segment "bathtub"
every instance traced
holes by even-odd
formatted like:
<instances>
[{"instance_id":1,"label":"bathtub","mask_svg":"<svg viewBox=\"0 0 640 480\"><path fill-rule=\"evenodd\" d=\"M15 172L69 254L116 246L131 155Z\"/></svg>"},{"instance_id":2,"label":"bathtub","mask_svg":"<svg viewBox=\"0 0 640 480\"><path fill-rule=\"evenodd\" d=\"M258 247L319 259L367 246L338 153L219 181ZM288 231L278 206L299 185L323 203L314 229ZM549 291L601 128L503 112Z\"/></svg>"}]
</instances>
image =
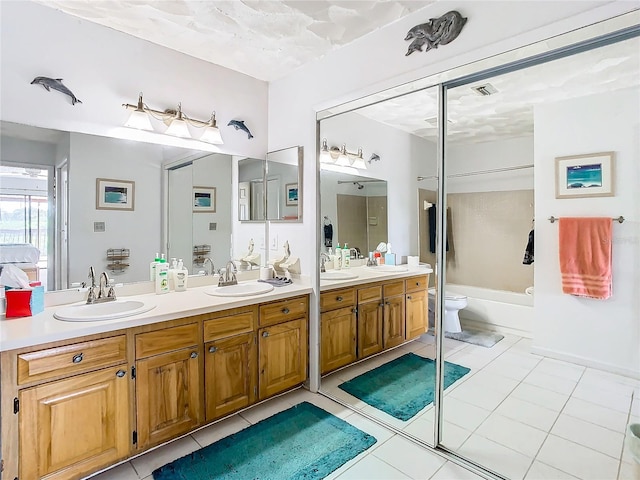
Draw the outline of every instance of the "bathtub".
<instances>
[{"instance_id":1,"label":"bathtub","mask_svg":"<svg viewBox=\"0 0 640 480\"><path fill-rule=\"evenodd\" d=\"M446 288L447 293L468 296L468 306L458 312L463 326L517 335L529 338L533 338L533 296L524 293L517 293L509 291L495 290L472 286L453 284L447 283Z\"/></svg>"}]
</instances>

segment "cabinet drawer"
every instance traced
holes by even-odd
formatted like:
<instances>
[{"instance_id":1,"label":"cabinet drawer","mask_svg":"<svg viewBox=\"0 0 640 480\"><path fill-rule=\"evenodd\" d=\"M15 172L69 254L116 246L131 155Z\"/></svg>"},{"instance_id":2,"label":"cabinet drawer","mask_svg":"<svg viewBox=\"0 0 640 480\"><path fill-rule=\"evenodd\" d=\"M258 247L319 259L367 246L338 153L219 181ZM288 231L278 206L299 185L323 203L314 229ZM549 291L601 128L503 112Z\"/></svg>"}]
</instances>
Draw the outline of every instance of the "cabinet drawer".
<instances>
[{"instance_id":1,"label":"cabinet drawer","mask_svg":"<svg viewBox=\"0 0 640 480\"><path fill-rule=\"evenodd\" d=\"M307 318L308 306L308 297L304 296L266 304L259 306L259 326L271 325L300 318Z\"/></svg>"},{"instance_id":2,"label":"cabinet drawer","mask_svg":"<svg viewBox=\"0 0 640 480\"><path fill-rule=\"evenodd\" d=\"M373 286L372 287L360 288L357 292L357 297L358 303L361 303L373 301L381 301L382 297L382 286Z\"/></svg>"},{"instance_id":3,"label":"cabinet drawer","mask_svg":"<svg viewBox=\"0 0 640 480\"><path fill-rule=\"evenodd\" d=\"M322 312L344 307L355 305L355 288L348 288L346 289L335 290L327 292L321 294L320 299L320 307Z\"/></svg>"},{"instance_id":4,"label":"cabinet drawer","mask_svg":"<svg viewBox=\"0 0 640 480\"><path fill-rule=\"evenodd\" d=\"M383 296L386 298L392 296L399 295L404 293L404 281L398 281L396 282L390 283L383 285Z\"/></svg>"},{"instance_id":5,"label":"cabinet drawer","mask_svg":"<svg viewBox=\"0 0 640 480\"><path fill-rule=\"evenodd\" d=\"M67 374L74 374L105 366L126 362L126 338L124 334L114 337L77 343L18 355L18 384L24 384L32 381L45 379Z\"/></svg>"},{"instance_id":6,"label":"cabinet drawer","mask_svg":"<svg viewBox=\"0 0 640 480\"><path fill-rule=\"evenodd\" d=\"M428 275L418 276L410 278L405 280L405 290L407 293L414 292L422 290L426 290L428 285Z\"/></svg>"},{"instance_id":7,"label":"cabinet drawer","mask_svg":"<svg viewBox=\"0 0 640 480\"><path fill-rule=\"evenodd\" d=\"M198 324L194 323L136 335L135 339L136 355L136 359L144 358L154 355L192 346L198 344Z\"/></svg>"},{"instance_id":8,"label":"cabinet drawer","mask_svg":"<svg viewBox=\"0 0 640 480\"><path fill-rule=\"evenodd\" d=\"M254 316L252 312L222 317L210 320L204 322L204 342L206 342L244 333L253 332L255 326L254 323Z\"/></svg>"}]
</instances>

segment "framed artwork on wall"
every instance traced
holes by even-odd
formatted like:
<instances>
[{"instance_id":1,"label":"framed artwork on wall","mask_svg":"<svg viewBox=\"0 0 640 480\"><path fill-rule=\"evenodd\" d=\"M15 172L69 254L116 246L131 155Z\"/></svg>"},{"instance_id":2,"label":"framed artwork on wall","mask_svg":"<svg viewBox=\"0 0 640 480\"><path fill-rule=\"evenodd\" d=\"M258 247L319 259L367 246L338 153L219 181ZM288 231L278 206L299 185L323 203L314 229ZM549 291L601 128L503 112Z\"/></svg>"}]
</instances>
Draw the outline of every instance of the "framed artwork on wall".
<instances>
[{"instance_id":1,"label":"framed artwork on wall","mask_svg":"<svg viewBox=\"0 0 640 480\"><path fill-rule=\"evenodd\" d=\"M203 212L216 213L216 187L201 187L195 186L193 189L192 203L193 207L193 212Z\"/></svg>"},{"instance_id":2,"label":"framed artwork on wall","mask_svg":"<svg viewBox=\"0 0 640 480\"><path fill-rule=\"evenodd\" d=\"M614 152L600 152L589 154L560 157L556 157L556 198L576 198L614 196Z\"/></svg>"},{"instance_id":3,"label":"framed artwork on wall","mask_svg":"<svg viewBox=\"0 0 640 480\"><path fill-rule=\"evenodd\" d=\"M96 209L101 210L118 210L133 211L135 203L135 181L96 178Z\"/></svg>"},{"instance_id":4,"label":"framed artwork on wall","mask_svg":"<svg viewBox=\"0 0 640 480\"><path fill-rule=\"evenodd\" d=\"M285 192L286 206L298 206L298 184L296 183L285 184Z\"/></svg>"}]
</instances>

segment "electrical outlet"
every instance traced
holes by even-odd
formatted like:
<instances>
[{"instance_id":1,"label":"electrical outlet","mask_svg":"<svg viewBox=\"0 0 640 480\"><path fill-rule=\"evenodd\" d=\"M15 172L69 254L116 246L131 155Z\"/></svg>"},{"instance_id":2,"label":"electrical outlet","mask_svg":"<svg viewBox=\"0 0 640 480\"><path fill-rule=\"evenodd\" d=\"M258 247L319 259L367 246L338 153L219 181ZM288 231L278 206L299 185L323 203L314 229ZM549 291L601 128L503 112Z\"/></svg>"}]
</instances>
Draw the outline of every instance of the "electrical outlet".
<instances>
[{"instance_id":1,"label":"electrical outlet","mask_svg":"<svg viewBox=\"0 0 640 480\"><path fill-rule=\"evenodd\" d=\"M259 239L259 248L263 250L265 249L265 238L263 234Z\"/></svg>"},{"instance_id":2,"label":"electrical outlet","mask_svg":"<svg viewBox=\"0 0 640 480\"><path fill-rule=\"evenodd\" d=\"M94 232L105 232L106 230L105 222L94 222Z\"/></svg>"},{"instance_id":3,"label":"electrical outlet","mask_svg":"<svg viewBox=\"0 0 640 480\"><path fill-rule=\"evenodd\" d=\"M274 250L278 250L278 237L277 235L273 235L270 239L270 249L276 251Z\"/></svg>"}]
</instances>

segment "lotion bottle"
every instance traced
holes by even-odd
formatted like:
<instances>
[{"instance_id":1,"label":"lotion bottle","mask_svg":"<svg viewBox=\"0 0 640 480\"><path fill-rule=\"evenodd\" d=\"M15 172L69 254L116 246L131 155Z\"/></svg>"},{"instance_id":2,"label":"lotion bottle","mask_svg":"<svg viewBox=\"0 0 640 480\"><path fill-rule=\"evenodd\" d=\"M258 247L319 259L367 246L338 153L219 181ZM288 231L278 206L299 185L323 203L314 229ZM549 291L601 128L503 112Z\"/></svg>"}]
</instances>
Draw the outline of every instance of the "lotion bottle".
<instances>
[{"instance_id":1,"label":"lotion bottle","mask_svg":"<svg viewBox=\"0 0 640 480\"><path fill-rule=\"evenodd\" d=\"M156 270L155 287L156 294L164 294L169 292L169 265L167 264L163 254L159 262L156 266Z\"/></svg>"},{"instance_id":2,"label":"lotion bottle","mask_svg":"<svg viewBox=\"0 0 640 480\"><path fill-rule=\"evenodd\" d=\"M338 242L335 250L334 265L334 269L339 270L341 269L342 263L342 251Z\"/></svg>"},{"instance_id":3,"label":"lotion bottle","mask_svg":"<svg viewBox=\"0 0 640 480\"><path fill-rule=\"evenodd\" d=\"M160 254L156 252L155 258L150 264L149 277L150 281L155 281L156 275L156 265L159 263L160 259Z\"/></svg>"},{"instance_id":4,"label":"lotion bottle","mask_svg":"<svg viewBox=\"0 0 640 480\"><path fill-rule=\"evenodd\" d=\"M177 268L174 273L174 284L176 292L181 292L186 291L187 288L188 270L184 267L182 258L178 260Z\"/></svg>"},{"instance_id":5,"label":"lotion bottle","mask_svg":"<svg viewBox=\"0 0 640 480\"><path fill-rule=\"evenodd\" d=\"M350 268L350 251L347 244L346 241L342 250L342 268Z\"/></svg>"}]
</instances>

